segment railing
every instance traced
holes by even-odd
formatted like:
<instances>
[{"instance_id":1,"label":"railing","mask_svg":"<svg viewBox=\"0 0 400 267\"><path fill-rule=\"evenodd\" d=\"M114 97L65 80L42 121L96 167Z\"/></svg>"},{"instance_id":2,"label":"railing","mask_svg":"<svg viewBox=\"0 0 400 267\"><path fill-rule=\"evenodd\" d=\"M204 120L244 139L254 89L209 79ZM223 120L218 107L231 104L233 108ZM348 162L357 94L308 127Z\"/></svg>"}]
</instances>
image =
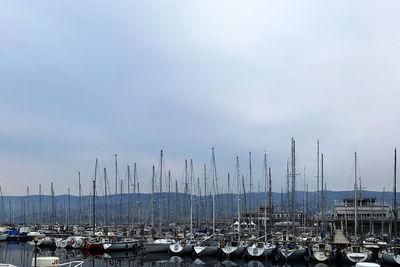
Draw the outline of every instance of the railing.
<instances>
[{"instance_id":1,"label":"railing","mask_svg":"<svg viewBox=\"0 0 400 267\"><path fill-rule=\"evenodd\" d=\"M84 261L73 261L65 263L64 263L57 265L59 266L72 267L76 267L83 266Z\"/></svg>"}]
</instances>

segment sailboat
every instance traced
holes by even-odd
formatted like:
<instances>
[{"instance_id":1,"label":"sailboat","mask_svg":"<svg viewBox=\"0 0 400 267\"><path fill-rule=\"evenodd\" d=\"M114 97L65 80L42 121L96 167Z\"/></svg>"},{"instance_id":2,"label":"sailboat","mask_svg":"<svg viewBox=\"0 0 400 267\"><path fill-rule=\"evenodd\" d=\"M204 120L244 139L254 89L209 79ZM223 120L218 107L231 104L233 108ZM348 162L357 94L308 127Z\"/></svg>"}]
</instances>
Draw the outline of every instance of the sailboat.
<instances>
[{"instance_id":1,"label":"sailboat","mask_svg":"<svg viewBox=\"0 0 400 267\"><path fill-rule=\"evenodd\" d=\"M194 245L192 244L191 240L182 239L171 245L169 247L170 252L174 254L187 254L192 253ZM191 171L190 179L190 232L189 236L192 237L193 235L193 191L192 193L193 185L192 187L193 181L193 162L191 159L190 168L190 173ZM187 162L185 159L185 179L187 176Z\"/></svg>"},{"instance_id":2,"label":"sailboat","mask_svg":"<svg viewBox=\"0 0 400 267\"><path fill-rule=\"evenodd\" d=\"M385 250L382 251L379 256L380 256L381 260L387 263L394 264L400 264L400 248L396 246L396 239L394 245L395 246L389 247ZM396 191L397 183L397 157L396 150L395 148L394 155L394 171L393 192L393 211L394 215L395 235L395 240L397 237L397 189Z\"/></svg>"},{"instance_id":3,"label":"sailboat","mask_svg":"<svg viewBox=\"0 0 400 267\"><path fill-rule=\"evenodd\" d=\"M276 249L276 245L272 244L273 243L268 242L267 237L268 235L267 230L267 187L268 181L266 180L269 180L269 186L270 188L271 186L271 171L269 167L269 172L267 168L267 164L266 153L264 153L264 168L265 188L264 209L264 242L257 242L253 244L247 248L247 254L251 257L262 257L260 256L266 257L271 256L275 249ZM271 203L268 209L272 210ZM268 174L269 173L269 178L269 179L268 178Z\"/></svg>"},{"instance_id":4,"label":"sailboat","mask_svg":"<svg viewBox=\"0 0 400 267\"><path fill-rule=\"evenodd\" d=\"M369 261L372 257L372 252L368 250L363 246L356 243L344 248L341 252L343 257L345 261L352 263L356 263L360 262ZM354 228L356 242L357 242L357 204L358 206L357 199L357 154L356 152L354 153L355 157L355 173L354 194L354 220L355 230Z\"/></svg>"},{"instance_id":5,"label":"sailboat","mask_svg":"<svg viewBox=\"0 0 400 267\"><path fill-rule=\"evenodd\" d=\"M324 181L324 168L323 153L321 156L321 182L322 186L321 195L322 224L321 241L313 244L309 249L309 254L312 259L317 262L328 262L334 260L336 255L336 250L332 247L333 246L326 241L325 234L324 213L325 215L324 202L324 191L323 187ZM317 163L319 166L319 141L318 144L318 150ZM319 167L317 173L317 179L319 179Z\"/></svg>"},{"instance_id":6,"label":"sailboat","mask_svg":"<svg viewBox=\"0 0 400 267\"><path fill-rule=\"evenodd\" d=\"M198 256L207 256L214 255L218 254L220 248L220 244L216 241L214 240L210 240L210 238L215 238L215 229L216 231L215 222L215 196L218 189L215 188L219 185L218 184L216 169L216 164L214 150L214 146L212 149L212 166L213 184L212 205L212 216L213 234L205 239L205 240L200 242L195 246L194 247L195 254Z\"/></svg>"},{"instance_id":7,"label":"sailboat","mask_svg":"<svg viewBox=\"0 0 400 267\"><path fill-rule=\"evenodd\" d=\"M188 254L192 253L194 245L191 242L184 239L182 239L177 242L170 245L169 248L171 253L176 254Z\"/></svg>"},{"instance_id":8,"label":"sailboat","mask_svg":"<svg viewBox=\"0 0 400 267\"><path fill-rule=\"evenodd\" d=\"M241 242L240 233L240 197L241 193L240 186L240 178L239 159L237 155L236 160L236 174L237 184L238 196L237 200L238 216L238 220L239 221L235 222L234 227L236 227L237 225L238 237L237 241L231 241L227 243L223 242L220 244L221 250L226 257L237 256L243 255L245 252L248 246L246 242L242 241Z\"/></svg>"},{"instance_id":9,"label":"sailboat","mask_svg":"<svg viewBox=\"0 0 400 267\"><path fill-rule=\"evenodd\" d=\"M291 165L292 187L291 203L292 221L292 235L290 236L285 233L282 238L283 244L279 246L278 251L279 256L286 261L290 261L302 259L304 258L306 252L306 248L295 240L295 209L296 211L295 202L295 198L296 172L295 145L295 141L292 137L291 144Z\"/></svg>"}]
</instances>

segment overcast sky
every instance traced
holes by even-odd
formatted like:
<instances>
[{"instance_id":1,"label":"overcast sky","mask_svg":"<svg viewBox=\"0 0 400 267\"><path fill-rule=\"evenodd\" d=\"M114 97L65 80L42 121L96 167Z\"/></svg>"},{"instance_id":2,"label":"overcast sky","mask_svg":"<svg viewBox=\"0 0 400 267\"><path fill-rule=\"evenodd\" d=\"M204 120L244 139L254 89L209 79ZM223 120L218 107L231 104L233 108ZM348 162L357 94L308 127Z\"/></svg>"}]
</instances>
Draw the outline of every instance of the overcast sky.
<instances>
[{"instance_id":1,"label":"overcast sky","mask_svg":"<svg viewBox=\"0 0 400 267\"><path fill-rule=\"evenodd\" d=\"M127 165L137 161L141 191L150 192L151 164L158 166L160 149L165 150L165 166L181 186L185 159L194 159L195 176L203 179L202 164L211 162L211 147L215 147L218 175L223 189L227 189L227 172L234 172L236 155L240 156L241 172L248 178L248 151L253 152L253 168L256 192L258 181L262 181L262 163L265 150L272 170L273 191L280 191L285 182L286 161L290 154L290 138L295 137L299 190L303 187L303 167L310 189L314 189L316 180L316 140L320 140L325 159L325 174L328 190L351 190L355 150L359 154L359 171L363 185L370 190L382 190L383 186L391 188L393 173L393 149L399 145L400 131L399 115L400 83L400 5L398 1L123 1L7 1L2 2L0 11L0 183L5 195L25 194L27 185L32 193L37 193L38 183L42 184L45 193L49 193L50 181L54 181L57 194L67 193L67 186L77 195L77 171L81 171L85 194L89 193L95 158L99 158L100 168L106 167L112 179L114 153L119 155L120 179L125 179Z\"/></svg>"}]
</instances>

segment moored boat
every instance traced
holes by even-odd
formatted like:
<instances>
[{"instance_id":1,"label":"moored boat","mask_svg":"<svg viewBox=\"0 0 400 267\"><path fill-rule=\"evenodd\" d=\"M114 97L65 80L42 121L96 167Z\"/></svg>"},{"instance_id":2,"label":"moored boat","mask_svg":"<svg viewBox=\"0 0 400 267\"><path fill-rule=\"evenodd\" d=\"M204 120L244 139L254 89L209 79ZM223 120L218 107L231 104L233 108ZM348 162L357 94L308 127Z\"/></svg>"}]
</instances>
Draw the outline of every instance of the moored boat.
<instances>
[{"instance_id":1,"label":"moored boat","mask_svg":"<svg viewBox=\"0 0 400 267\"><path fill-rule=\"evenodd\" d=\"M331 261L335 259L335 254L336 254L333 248L330 244L324 242L320 242L312 245L309 249L309 254L311 258L317 262L327 262Z\"/></svg>"},{"instance_id":2,"label":"moored boat","mask_svg":"<svg viewBox=\"0 0 400 267\"><path fill-rule=\"evenodd\" d=\"M299 244L293 243L288 243L283 245L278 248L278 253L281 258L286 261L292 261L302 259L304 259L304 257L306 253L306 248Z\"/></svg>"},{"instance_id":3,"label":"moored boat","mask_svg":"<svg viewBox=\"0 0 400 267\"><path fill-rule=\"evenodd\" d=\"M223 243L220 244L221 250L225 256L229 257L232 256L240 256L244 254L248 245L244 242L243 241L239 242L231 241L233 242Z\"/></svg>"},{"instance_id":4,"label":"moored boat","mask_svg":"<svg viewBox=\"0 0 400 267\"><path fill-rule=\"evenodd\" d=\"M133 250L138 248L139 246L140 248L140 241L132 239L121 239L123 240L118 240L106 242L103 243L103 247L105 251L128 250Z\"/></svg>"},{"instance_id":5,"label":"moored boat","mask_svg":"<svg viewBox=\"0 0 400 267\"><path fill-rule=\"evenodd\" d=\"M363 246L356 245L352 245L345 248L342 251L342 255L344 260L350 263L354 263L363 262L371 260L372 256L372 252L368 250Z\"/></svg>"},{"instance_id":6,"label":"moored boat","mask_svg":"<svg viewBox=\"0 0 400 267\"><path fill-rule=\"evenodd\" d=\"M195 254L198 256L206 256L217 255L219 250L219 243L216 241L207 240L199 244L194 247Z\"/></svg>"},{"instance_id":7,"label":"moored boat","mask_svg":"<svg viewBox=\"0 0 400 267\"><path fill-rule=\"evenodd\" d=\"M388 247L388 248L382 251L379 256L380 260L386 263L400 265L400 248L394 247Z\"/></svg>"},{"instance_id":8,"label":"moored boat","mask_svg":"<svg viewBox=\"0 0 400 267\"><path fill-rule=\"evenodd\" d=\"M173 239L169 239L166 238L162 239L158 239L148 242L146 242L143 244L147 253L166 252L168 252L170 245L176 243Z\"/></svg>"},{"instance_id":9,"label":"moored boat","mask_svg":"<svg viewBox=\"0 0 400 267\"><path fill-rule=\"evenodd\" d=\"M194 245L189 241L185 240L181 240L169 246L169 248L170 252L174 254L187 254L192 253Z\"/></svg>"}]
</instances>

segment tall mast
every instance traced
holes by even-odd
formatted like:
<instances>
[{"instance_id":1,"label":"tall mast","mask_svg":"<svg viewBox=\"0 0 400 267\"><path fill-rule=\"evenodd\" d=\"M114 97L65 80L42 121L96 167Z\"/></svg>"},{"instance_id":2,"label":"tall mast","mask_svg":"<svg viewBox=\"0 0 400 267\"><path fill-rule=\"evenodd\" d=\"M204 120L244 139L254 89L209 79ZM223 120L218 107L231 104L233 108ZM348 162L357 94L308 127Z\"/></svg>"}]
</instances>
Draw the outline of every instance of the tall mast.
<instances>
[{"instance_id":1,"label":"tall mast","mask_svg":"<svg viewBox=\"0 0 400 267\"><path fill-rule=\"evenodd\" d=\"M267 185L268 183L267 178L268 174L267 167L267 162L266 153L264 153L264 169L263 167L264 175L264 182L265 186L264 199L264 241L266 244L267 240Z\"/></svg>"},{"instance_id":2,"label":"tall mast","mask_svg":"<svg viewBox=\"0 0 400 267\"><path fill-rule=\"evenodd\" d=\"M237 155L236 160L236 171L237 185L238 199L237 203L238 215L238 240L240 243L240 230L241 226L240 219L240 197L241 193L240 186L240 173L239 162L239 158Z\"/></svg>"},{"instance_id":3,"label":"tall mast","mask_svg":"<svg viewBox=\"0 0 400 267\"><path fill-rule=\"evenodd\" d=\"M178 188L178 183L176 179L175 180L175 189L176 193L175 198L175 219L178 220L178 203L179 199Z\"/></svg>"},{"instance_id":4,"label":"tall mast","mask_svg":"<svg viewBox=\"0 0 400 267\"><path fill-rule=\"evenodd\" d=\"M268 198L269 196L269 225L272 226L272 218L273 220L272 213L273 209L272 196L272 180L271 171L271 167L269 167L269 181L268 186L269 194Z\"/></svg>"},{"instance_id":5,"label":"tall mast","mask_svg":"<svg viewBox=\"0 0 400 267\"><path fill-rule=\"evenodd\" d=\"M227 201L226 206L226 217L228 220L230 213L231 209L230 200L230 173L228 173L227 180L228 178L227 192L226 203Z\"/></svg>"},{"instance_id":6,"label":"tall mast","mask_svg":"<svg viewBox=\"0 0 400 267\"><path fill-rule=\"evenodd\" d=\"M325 223L324 206L324 191L323 187L324 183L324 154L321 154L321 182L322 186L321 191L321 201L322 219L322 230L326 231L325 227Z\"/></svg>"},{"instance_id":7,"label":"tall mast","mask_svg":"<svg viewBox=\"0 0 400 267\"><path fill-rule=\"evenodd\" d=\"M29 215L30 208L29 191L29 187L27 187L26 203L26 210L27 220L28 218L27 224L31 223L30 222L30 213Z\"/></svg>"},{"instance_id":8,"label":"tall mast","mask_svg":"<svg viewBox=\"0 0 400 267\"><path fill-rule=\"evenodd\" d=\"M127 168L128 174L128 186L127 184L128 191L128 219L127 217L128 221L128 227L130 227L131 219L131 203L130 186L130 182L131 184L130 177L130 167L128 164Z\"/></svg>"},{"instance_id":9,"label":"tall mast","mask_svg":"<svg viewBox=\"0 0 400 267\"><path fill-rule=\"evenodd\" d=\"M292 140L292 227L293 237L295 233L295 187L296 181L295 183L296 175L295 156L295 141L293 137Z\"/></svg>"},{"instance_id":10,"label":"tall mast","mask_svg":"<svg viewBox=\"0 0 400 267\"><path fill-rule=\"evenodd\" d=\"M289 215L290 209L290 183L289 176L290 178L289 171L289 160L287 160L287 174L286 179L287 177L286 182L286 209Z\"/></svg>"},{"instance_id":11,"label":"tall mast","mask_svg":"<svg viewBox=\"0 0 400 267\"><path fill-rule=\"evenodd\" d=\"M153 164L152 171L152 198L151 196L152 201L151 218L151 227L154 228L154 212L155 206L154 195L155 183L154 185L155 180L154 182L155 176L155 167Z\"/></svg>"},{"instance_id":12,"label":"tall mast","mask_svg":"<svg viewBox=\"0 0 400 267\"><path fill-rule=\"evenodd\" d=\"M169 169L168 174L168 202L167 200L168 208L168 214L167 221L169 225L170 222L170 201L171 195L170 197L171 193L171 173Z\"/></svg>"},{"instance_id":13,"label":"tall mast","mask_svg":"<svg viewBox=\"0 0 400 267\"><path fill-rule=\"evenodd\" d=\"M381 228L381 236L383 236L384 222L384 216L383 218L384 210L384 201L385 191L385 187L383 187L382 200L382 213Z\"/></svg>"},{"instance_id":14,"label":"tall mast","mask_svg":"<svg viewBox=\"0 0 400 267\"><path fill-rule=\"evenodd\" d=\"M104 168L104 181L105 197L105 225L107 229L108 227L108 206L107 189L107 175L106 168Z\"/></svg>"},{"instance_id":15,"label":"tall mast","mask_svg":"<svg viewBox=\"0 0 400 267\"><path fill-rule=\"evenodd\" d=\"M197 177L197 191L198 197L196 203L196 217L197 225L200 225L200 213L202 202L202 194L200 184L200 179L201 178Z\"/></svg>"},{"instance_id":16,"label":"tall mast","mask_svg":"<svg viewBox=\"0 0 400 267\"><path fill-rule=\"evenodd\" d=\"M306 169L304 166L303 171L303 230L306 224Z\"/></svg>"},{"instance_id":17,"label":"tall mast","mask_svg":"<svg viewBox=\"0 0 400 267\"><path fill-rule=\"evenodd\" d=\"M253 206L253 198L252 194L253 190L252 175L252 165L251 156L251 152L249 152L249 184L250 182L249 186L250 200L249 198L250 211L252 210Z\"/></svg>"},{"instance_id":18,"label":"tall mast","mask_svg":"<svg viewBox=\"0 0 400 267\"><path fill-rule=\"evenodd\" d=\"M397 215L398 217L397 206L397 191L396 193L397 185L397 173L396 169L397 165L397 151L395 147L394 156L394 180L393 185L394 183L393 194L393 202L394 220L394 226L395 238L397 238L398 234Z\"/></svg>"},{"instance_id":19,"label":"tall mast","mask_svg":"<svg viewBox=\"0 0 400 267\"><path fill-rule=\"evenodd\" d=\"M213 237L215 237L215 195L218 191L217 184L216 167L215 157L214 150L214 146L212 149L212 165L213 181L213 185L212 204L212 217L213 233ZM216 190L217 188L217 192Z\"/></svg>"},{"instance_id":20,"label":"tall mast","mask_svg":"<svg viewBox=\"0 0 400 267\"><path fill-rule=\"evenodd\" d=\"M70 188L68 188L68 230L70 227L70 223L71 223L70 219L71 215L70 200Z\"/></svg>"},{"instance_id":21,"label":"tall mast","mask_svg":"<svg viewBox=\"0 0 400 267\"><path fill-rule=\"evenodd\" d=\"M139 182L137 182L137 189L138 199L137 203L138 213L138 224L140 227L141 223L141 206L140 195L140 191Z\"/></svg>"},{"instance_id":22,"label":"tall mast","mask_svg":"<svg viewBox=\"0 0 400 267\"><path fill-rule=\"evenodd\" d=\"M204 219L207 221L209 213L206 211L208 211L207 206L208 206L207 203L208 202L207 195L207 179L206 164L204 164L204 197L205 195L204 200L205 198L204 205L204 209L205 213L204 215Z\"/></svg>"},{"instance_id":23,"label":"tall mast","mask_svg":"<svg viewBox=\"0 0 400 267\"><path fill-rule=\"evenodd\" d=\"M137 176L136 163L134 163L134 169L133 186L134 186L133 190L134 204L133 202L134 211L137 206L136 188L137 182ZM133 216L132 219L132 224L135 225L135 216Z\"/></svg>"},{"instance_id":24,"label":"tall mast","mask_svg":"<svg viewBox=\"0 0 400 267\"><path fill-rule=\"evenodd\" d=\"M187 222L187 203L188 185L188 170L187 161L185 158L185 162L184 179L184 199L183 204L184 218L185 226Z\"/></svg>"},{"instance_id":25,"label":"tall mast","mask_svg":"<svg viewBox=\"0 0 400 267\"><path fill-rule=\"evenodd\" d=\"M117 201L118 191L118 169L117 154L114 155L115 159L115 196L114 201L115 201L114 218L114 224L117 225L117 221L118 207Z\"/></svg>"},{"instance_id":26,"label":"tall mast","mask_svg":"<svg viewBox=\"0 0 400 267\"><path fill-rule=\"evenodd\" d=\"M51 191L52 207L52 229L54 228L55 222L55 198L54 194L55 195L54 191L53 182L51 182Z\"/></svg>"},{"instance_id":27,"label":"tall mast","mask_svg":"<svg viewBox=\"0 0 400 267\"><path fill-rule=\"evenodd\" d=\"M95 204L96 198L96 186L97 172L98 164L98 160L96 157L95 169L95 173L93 181L93 213L92 217L93 231L93 235L95 235L96 219L96 208Z\"/></svg>"},{"instance_id":28,"label":"tall mast","mask_svg":"<svg viewBox=\"0 0 400 267\"><path fill-rule=\"evenodd\" d=\"M357 223L358 225L357 218L357 152L354 152L355 160L355 174L354 191L354 210L355 215L354 219L355 225L355 237L357 240Z\"/></svg>"},{"instance_id":29,"label":"tall mast","mask_svg":"<svg viewBox=\"0 0 400 267\"><path fill-rule=\"evenodd\" d=\"M119 222L122 226L123 223L122 210L123 209L122 200L123 194L122 196L123 192L123 181L121 178L120 183L120 198L119 213Z\"/></svg>"},{"instance_id":30,"label":"tall mast","mask_svg":"<svg viewBox=\"0 0 400 267\"><path fill-rule=\"evenodd\" d=\"M81 184L80 171L78 171L79 188L79 224L81 227L82 223L82 189Z\"/></svg>"},{"instance_id":31,"label":"tall mast","mask_svg":"<svg viewBox=\"0 0 400 267\"><path fill-rule=\"evenodd\" d=\"M190 232L192 235L193 231L193 197L193 174L194 176L193 169L193 162L191 158L190 163L190 173L191 171L190 178Z\"/></svg>"},{"instance_id":32,"label":"tall mast","mask_svg":"<svg viewBox=\"0 0 400 267\"><path fill-rule=\"evenodd\" d=\"M42 221L42 195L41 184L39 184L39 209L38 224L40 225L42 224L41 219Z\"/></svg>"},{"instance_id":33,"label":"tall mast","mask_svg":"<svg viewBox=\"0 0 400 267\"><path fill-rule=\"evenodd\" d=\"M213 146L212 151L212 157L213 169L213 173L215 181L215 187L214 191L216 191L213 193L218 194L219 192L219 185L216 166L215 152L215 148Z\"/></svg>"},{"instance_id":34,"label":"tall mast","mask_svg":"<svg viewBox=\"0 0 400 267\"><path fill-rule=\"evenodd\" d=\"M159 217L160 229L162 226L162 218L163 202L164 204L162 193L163 193L162 184L163 166L163 150L161 150L160 155L160 171L159 184L160 188L159 201Z\"/></svg>"},{"instance_id":35,"label":"tall mast","mask_svg":"<svg viewBox=\"0 0 400 267\"><path fill-rule=\"evenodd\" d=\"M320 168L319 161L320 156L319 145L319 138L317 141L317 210L319 213L320 209L320 194L319 190L320 186L320 178L319 180L320 171L319 166Z\"/></svg>"}]
</instances>

